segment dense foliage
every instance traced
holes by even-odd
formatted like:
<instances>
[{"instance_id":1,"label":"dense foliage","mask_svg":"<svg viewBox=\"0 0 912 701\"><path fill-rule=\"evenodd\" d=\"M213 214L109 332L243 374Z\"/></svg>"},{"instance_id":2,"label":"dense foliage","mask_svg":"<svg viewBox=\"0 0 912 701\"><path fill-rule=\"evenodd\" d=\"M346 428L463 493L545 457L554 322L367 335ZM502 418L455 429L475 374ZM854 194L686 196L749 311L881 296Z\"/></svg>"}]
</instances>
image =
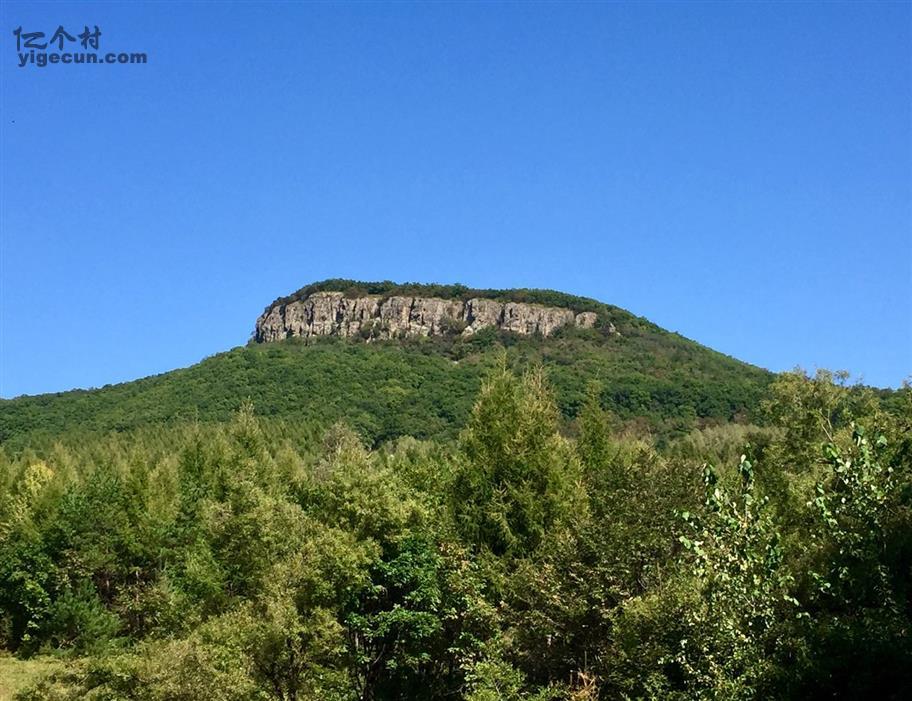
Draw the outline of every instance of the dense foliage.
<instances>
[{"instance_id":1,"label":"dense foliage","mask_svg":"<svg viewBox=\"0 0 912 701\"><path fill-rule=\"evenodd\" d=\"M609 393L594 383L582 388L572 423L562 417L552 389L562 376L533 369L518 373L504 357L475 371L486 375L457 437L429 440L401 437L371 448L348 424L258 418L248 405L226 423L181 422L0 451L0 646L21 657L57 655L63 666L21 693L22 699L468 699L618 699L904 698L912 682L912 395L900 391L890 414L870 392L849 389L833 375L784 374L768 388L763 408L769 426L708 425L658 447L646 438L620 435ZM228 353L229 361L244 364L300 352L295 345ZM361 353L353 346L319 346L323 360Z\"/></svg>"},{"instance_id":2,"label":"dense foliage","mask_svg":"<svg viewBox=\"0 0 912 701\"><path fill-rule=\"evenodd\" d=\"M306 344L298 339L266 344L253 344L211 357L192 367L116 386L0 401L0 443L15 449L69 432L75 434L130 429L149 424L194 419L206 422L228 420L245 400L252 400L260 417L301 420L325 428L340 419L348 422L373 446L399 436L452 439L466 421L483 375L497 364L505 346L512 367L542 364L548 371L562 416L570 420L578 413L589 381L600 382L603 403L622 421L634 423L664 439L706 424L758 418L759 403L772 375L667 332L632 328L608 337L596 330L564 329L546 340L487 330L468 339L447 337L371 343L329 338Z\"/></svg>"}]
</instances>

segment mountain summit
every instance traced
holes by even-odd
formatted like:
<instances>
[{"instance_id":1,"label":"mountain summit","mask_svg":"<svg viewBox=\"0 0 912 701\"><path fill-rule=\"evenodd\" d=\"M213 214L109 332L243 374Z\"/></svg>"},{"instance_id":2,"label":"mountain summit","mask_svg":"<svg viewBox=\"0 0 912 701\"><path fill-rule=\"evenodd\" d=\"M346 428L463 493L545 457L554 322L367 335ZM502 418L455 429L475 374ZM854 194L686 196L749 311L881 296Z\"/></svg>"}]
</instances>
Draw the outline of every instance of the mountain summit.
<instances>
[{"instance_id":1,"label":"mountain summit","mask_svg":"<svg viewBox=\"0 0 912 701\"><path fill-rule=\"evenodd\" d=\"M550 336L560 328L569 327L588 329L598 328L607 333L616 333L613 318L633 317L624 311L588 298L578 297L551 290L527 289L473 289L460 284L446 285L417 283L369 282L341 279L331 279L308 285L270 304L256 322L254 341L265 342L295 337L330 336L359 337L367 340L459 335L466 337L485 329L528 335Z\"/></svg>"},{"instance_id":2,"label":"mountain summit","mask_svg":"<svg viewBox=\"0 0 912 701\"><path fill-rule=\"evenodd\" d=\"M351 298L339 291L318 291L298 300L272 306L257 320L254 335L256 341L265 342L294 337L328 336L359 337L368 340L459 334L469 336L485 328L489 328L526 335L539 334L546 337L562 327L594 328L597 321L597 313L590 311L575 313L572 309L475 297L466 300L437 297L365 295Z\"/></svg>"}]
</instances>

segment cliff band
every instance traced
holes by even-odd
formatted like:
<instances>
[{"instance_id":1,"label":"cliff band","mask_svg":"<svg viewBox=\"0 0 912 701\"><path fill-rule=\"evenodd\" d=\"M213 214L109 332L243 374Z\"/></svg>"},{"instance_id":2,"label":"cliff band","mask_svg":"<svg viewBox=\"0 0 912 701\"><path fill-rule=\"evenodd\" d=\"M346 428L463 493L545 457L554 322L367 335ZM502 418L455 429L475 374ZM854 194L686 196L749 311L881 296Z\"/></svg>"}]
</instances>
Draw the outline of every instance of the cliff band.
<instances>
[{"instance_id":1,"label":"cliff band","mask_svg":"<svg viewBox=\"0 0 912 701\"><path fill-rule=\"evenodd\" d=\"M547 336L560 327L571 325L583 328L593 328L598 318L594 312L575 313L569 309L517 302L504 302L483 298L475 298L464 301L430 297L392 296L367 296L348 298L342 292L315 292L302 300L271 306L257 319L254 335L256 342L270 342L292 337L333 336L375 338L383 339L458 333L469 335L487 327L528 335L538 333Z\"/></svg>"}]
</instances>

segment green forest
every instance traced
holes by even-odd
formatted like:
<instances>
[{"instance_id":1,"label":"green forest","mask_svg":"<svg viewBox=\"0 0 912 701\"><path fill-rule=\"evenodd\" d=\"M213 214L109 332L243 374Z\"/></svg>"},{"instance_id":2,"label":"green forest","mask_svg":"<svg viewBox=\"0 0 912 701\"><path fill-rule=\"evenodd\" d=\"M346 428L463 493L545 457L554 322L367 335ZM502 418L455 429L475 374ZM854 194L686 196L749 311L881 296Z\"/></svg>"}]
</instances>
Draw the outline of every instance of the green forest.
<instances>
[{"instance_id":1,"label":"green forest","mask_svg":"<svg viewBox=\"0 0 912 701\"><path fill-rule=\"evenodd\" d=\"M464 699L472 701L632 699L906 699L912 678L912 390L883 395L830 372L768 374L683 341L668 346L626 329L622 341L598 340L578 331L549 341L477 339L491 348L461 347L457 341L386 345L283 343L237 349L176 373L104 389L4 402L0 458L0 649L0 689L19 699L339 700Z\"/></svg>"}]
</instances>

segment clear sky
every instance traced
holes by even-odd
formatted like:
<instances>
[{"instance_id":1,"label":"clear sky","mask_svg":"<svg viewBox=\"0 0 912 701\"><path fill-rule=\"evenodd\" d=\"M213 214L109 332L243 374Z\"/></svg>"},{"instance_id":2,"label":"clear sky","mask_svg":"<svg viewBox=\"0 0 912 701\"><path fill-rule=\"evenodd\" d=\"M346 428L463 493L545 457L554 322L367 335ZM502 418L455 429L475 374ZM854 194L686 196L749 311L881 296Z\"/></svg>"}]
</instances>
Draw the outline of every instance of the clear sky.
<instances>
[{"instance_id":1,"label":"clear sky","mask_svg":"<svg viewBox=\"0 0 912 701\"><path fill-rule=\"evenodd\" d=\"M188 365L247 341L256 317L271 300L324 277L465 283L474 287L551 287L613 303L728 354L777 371L794 367L847 369L878 386L898 386L912 371L912 8L909 3L514 4L74 3L3 2L0 6L0 177L1 396L7 397L124 381ZM54 33L60 24L73 36L99 25L101 52L147 52L147 65L19 65L13 31Z\"/></svg>"}]
</instances>

